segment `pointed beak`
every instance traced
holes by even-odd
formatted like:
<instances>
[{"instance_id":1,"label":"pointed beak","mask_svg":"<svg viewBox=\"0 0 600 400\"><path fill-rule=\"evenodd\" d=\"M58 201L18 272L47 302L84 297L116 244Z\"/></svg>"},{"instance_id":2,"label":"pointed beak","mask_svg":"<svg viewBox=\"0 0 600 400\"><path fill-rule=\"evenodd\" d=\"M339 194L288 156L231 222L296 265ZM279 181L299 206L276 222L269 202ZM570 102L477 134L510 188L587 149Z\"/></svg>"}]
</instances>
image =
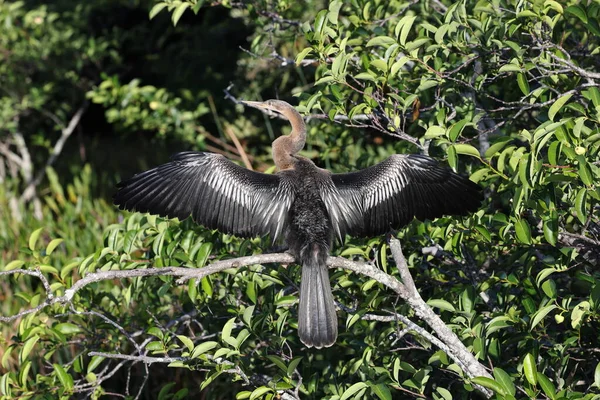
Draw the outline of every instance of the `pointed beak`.
<instances>
[{"instance_id":1,"label":"pointed beak","mask_svg":"<svg viewBox=\"0 0 600 400\"><path fill-rule=\"evenodd\" d=\"M267 109L267 107L264 102L248 101L239 101L243 104L254 108L265 109Z\"/></svg>"},{"instance_id":2,"label":"pointed beak","mask_svg":"<svg viewBox=\"0 0 600 400\"><path fill-rule=\"evenodd\" d=\"M262 110L267 110L262 112L264 112L268 115L272 117L279 115L279 111L266 103L267 102L247 101L239 101L244 105L248 106Z\"/></svg>"}]
</instances>

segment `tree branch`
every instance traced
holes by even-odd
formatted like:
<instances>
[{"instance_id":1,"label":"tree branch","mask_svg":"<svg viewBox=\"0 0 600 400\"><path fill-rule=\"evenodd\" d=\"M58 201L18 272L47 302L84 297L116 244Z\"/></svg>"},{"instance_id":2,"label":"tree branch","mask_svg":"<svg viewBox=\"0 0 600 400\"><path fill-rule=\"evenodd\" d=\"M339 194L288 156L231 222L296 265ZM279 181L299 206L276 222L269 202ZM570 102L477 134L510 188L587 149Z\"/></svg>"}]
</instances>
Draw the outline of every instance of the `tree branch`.
<instances>
[{"instance_id":1,"label":"tree branch","mask_svg":"<svg viewBox=\"0 0 600 400\"><path fill-rule=\"evenodd\" d=\"M484 376L492 378L484 366L480 364L459 339L444 323L425 302L419 294L402 253L400 242L394 238L390 238L390 248L403 282L368 263L351 261L340 257L329 257L327 261L328 266L332 268L343 268L369 277L388 287L406 301L420 318L424 321L435 331L437 338L424 330L402 315L396 314L394 318L401 321L444 351L461 367L468 377ZM46 299L38 306L8 317L0 316L0 322L10 322L54 304L70 304L76 293L85 287L93 283L105 280L121 279L150 276L171 276L178 277L177 284L181 284L190 279L200 279L211 274L234 268L252 265L270 263L293 263L296 259L288 253L276 253L272 254L263 254L218 261L202 268L170 267L107 271L96 272L88 274L78 281L61 296L54 296L47 281L40 271L22 270L0 271L0 275L25 274L40 278L44 284L46 292ZM486 397L491 397L491 392L484 388L478 388Z\"/></svg>"},{"instance_id":2,"label":"tree branch","mask_svg":"<svg viewBox=\"0 0 600 400\"><path fill-rule=\"evenodd\" d=\"M72 134L79 123L88 103L86 101L76 112L70 120L68 125L63 129L60 137L56 142L44 167L40 169L33 179L31 173L27 181L27 185L20 198L21 201L26 202L32 199L35 195L37 187L45 176L47 167L52 166L62 151L67 140Z\"/></svg>"}]
</instances>

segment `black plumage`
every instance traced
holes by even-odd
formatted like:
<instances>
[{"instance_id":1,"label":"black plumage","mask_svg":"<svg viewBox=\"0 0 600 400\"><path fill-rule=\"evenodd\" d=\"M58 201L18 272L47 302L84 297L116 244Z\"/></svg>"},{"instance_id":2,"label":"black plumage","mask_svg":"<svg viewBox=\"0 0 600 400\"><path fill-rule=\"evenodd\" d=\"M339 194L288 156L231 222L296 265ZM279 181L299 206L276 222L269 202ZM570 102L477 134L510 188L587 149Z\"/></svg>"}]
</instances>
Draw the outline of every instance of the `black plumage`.
<instances>
[{"instance_id":1,"label":"black plumage","mask_svg":"<svg viewBox=\"0 0 600 400\"><path fill-rule=\"evenodd\" d=\"M241 237L250 237L270 235L273 241L284 240L290 251L302 265L298 319L299 337L306 346L319 348L333 345L337 336L337 317L326 264L333 238L343 241L345 235L360 236L374 236L402 227L414 219L432 219L446 214L464 215L477 209L482 199L482 193L478 185L423 155L393 155L381 163L357 172L334 174L317 167L309 160L296 154L304 147L306 132L302 117L286 102L270 100L264 103L244 102L248 105L280 113L292 123L292 134L278 138L273 144L273 157L279 172L272 175L247 170L216 154L197 152L178 153L168 163L139 174L119 184L114 200L121 208L183 219L190 216L199 224Z\"/></svg>"}]
</instances>

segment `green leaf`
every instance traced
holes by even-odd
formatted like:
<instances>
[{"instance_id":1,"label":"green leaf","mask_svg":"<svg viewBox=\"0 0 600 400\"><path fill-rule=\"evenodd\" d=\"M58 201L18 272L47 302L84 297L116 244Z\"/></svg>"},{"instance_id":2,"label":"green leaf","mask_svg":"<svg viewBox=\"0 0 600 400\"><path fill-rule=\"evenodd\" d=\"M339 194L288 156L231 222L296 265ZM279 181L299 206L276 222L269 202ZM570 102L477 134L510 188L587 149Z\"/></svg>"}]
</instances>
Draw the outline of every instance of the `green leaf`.
<instances>
[{"instance_id":1,"label":"green leaf","mask_svg":"<svg viewBox=\"0 0 600 400\"><path fill-rule=\"evenodd\" d=\"M516 222L515 225L516 235L519 242L526 244L531 244L531 233L529 225L527 221L519 218Z\"/></svg>"},{"instance_id":2,"label":"green leaf","mask_svg":"<svg viewBox=\"0 0 600 400\"><path fill-rule=\"evenodd\" d=\"M436 389L437 393L442 397L438 397L441 399L446 400L452 400L453 398L453 397L450 391L442 387L437 387Z\"/></svg>"},{"instance_id":3,"label":"green leaf","mask_svg":"<svg viewBox=\"0 0 600 400\"><path fill-rule=\"evenodd\" d=\"M261 386L254 390L250 396L250 400L254 400L257 399L266 394L269 393L273 392L274 391L270 388L266 386Z\"/></svg>"},{"instance_id":4,"label":"green leaf","mask_svg":"<svg viewBox=\"0 0 600 400\"><path fill-rule=\"evenodd\" d=\"M39 339L39 336L35 335L26 340L20 352L19 357L19 361L22 363L26 361L31 351Z\"/></svg>"},{"instance_id":5,"label":"green leaf","mask_svg":"<svg viewBox=\"0 0 600 400\"><path fill-rule=\"evenodd\" d=\"M311 53L313 49L309 47L304 49L297 55L295 62L296 65L300 65L300 63L304 60L307 55Z\"/></svg>"},{"instance_id":6,"label":"green leaf","mask_svg":"<svg viewBox=\"0 0 600 400\"><path fill-rule=\"evenodd\" d=\"M159 3L158 3L153 6L149 13L149 18L150 20L154 18L155 16L167 6L167 3L163 2Z\"/></svg>"},{"instance_id":7,"label":"green leaf","mask_svg":"<svg viewBox=\"0 0 600 400\"><path fill-rule=\"evenodd\" d=\"M497 393L501 395L506 395L506 393L503 386L494 380L490 378L484 377L476 377L472 379L471 378L471 382L492 390Z\"/></svg>"},{"instance_id":8,"label":"green leaf","mask_svg":"<svg viewBox=\"0 0 600 400\"><path fill-rule=\"evenodd\" d=\"M499 70L499 72L521 72L522 70L520 66L513 64L504 64Z\"/></svg>"},{"instance_id":9,"label":"green leaf","mask_svg":"<svg viewBox=\"0 0 600 400\"><path fill-rule=\"evenodd\" d=\"M197 0L196 4L193 6L192 11L193 11L196 16L203 5L206 0Z\"/></svg>"},{"instance_id":10,"label":"green leaf","mask_svg":"<svg viewBox=\"0 0 600 400\"><path fill-rule=\"evenodd\" d=\"M29 238L29 243L28 241L29 248L31 251L35 251L37 241L43 229L44 228L39 228L32 232Z\"/></svg>"},{"instance_id":11,"label":"green leaf","mask_svg":"<svg viewBox=\"0 0 600 400\"><path fill-rule=\"evenodd\" d=\"M177 337L186 347L190 353L194 348L194 344L192 340L187 337L183 335L177 335Z\"/></svg>"},{"instance_id":12,"label":"green leaf","mask_svg":"<svg viewBox=\"0 0 600 400\"><path fill-rule=\"evenodd\" d=\"M210 277L211 276L206 276L201 279L200 284L203 291L208 297L212 297L213 293L212 283Z\"/></svg>"},{"instance_id":13,"label":"green leaf","mask_svg":"<svg viewBox=\"0 0 600 400\"><path fill-rule=\"evenodd\" d=\"M316 86L322 84L328 83L334 81L335 79L333 76L329 75L325 76L324 76L316 81L315 81L314 85Z\"/></svg>"},{"instance_id":14,"label":"green leaf","mask_svg":"<svg viewBox=\"0 0 600 400\"><path fill-rule=\"evenodd\" d=\"M346 400L348 399L360 391L368 386L366 383L362 382L357 382L351 386L345 391L344 392L340 398L340 400Z\"/></svg>"},{"instance_id":15,"label":"green leaf","mask_svg":"<svg viewBox=\"0 0 600 400\"><path fill-rule=\"evenodd\" d=\"M451 168L455 170L457 169L458 165L458 159L456 150L454 146L450 146L447 150L448 162Z\"/></svg>"},{"instance_id":16,"label":"green leaf","mask_svg":"<svg viewBox=\"0 0 600 400\"><path fill-rule=\"evenodd\" d=\"M46 251L46 255L50 255L56 248L59 245L65 240L61 238L56 238L58 239L53 239L47 246Z\"/></svg>"},{"instance_id":17,"label":"green leaf","mask_svg":"<svg viewBox=\"0 0 600 400\"><path fill-rule=\"evenodd\" d=\"M407 43L405 47L408 52L410 52L418 48L431 41L431 39L426 37L422 38L420 38L415 40L408 43ZM421 91L423 90L422 88Z\"/></svg>"},{"instance_id":18,"label":"green leaf","mask_svg":"<svg viewBox=\"0 0 600 400\"><path fill-rule=\"evenodd\" d=\"M236 317L229 319L224 326L222 330L222 340L231 345L235 347L237 343L237 342L231 335L234 325Z\"/></svg>"},{"instance_id":19,"label":"green leaf","mask_svg":"<svg viewBox=\"0 0 600 400\"><path fill-rule=\"evenodd\" d=\"M536 386L537 384L537 371L536 364L534 358L532 354L528 353L525 357L523 363L523 368L525 376L527 380L531 385Z\"/></svg>"},{"instance_id":20,"label":"green leaf","mask_svg":"<svg viewBox=\"0 0 600 400\"><path fill-rule=\"evenodd\" d=\"M475 228L484 238L488 243L491 243L491 235L490 233L486 227L482 225L477 225ZM477 181L473 179L473 178L474 173L470 178L474 181L477 182Z\"/></svg>"},{"instance_id":21,"label":"green leaf","mask_svg":"<svg viewBox=\"0 0 600 400\"><path fill-rule=\"evenodd\" d=\"M398 39L399 43L404 46L406 42L408 35L417 16L410 16L406 15L398 23L395 28L395 34Z\"/></svg>"},{"instance_id":22,"label":"green leaf","mask_svg":"<svg viewBox=\"0 0 600 400\"><path fill-rule=\"evenodd\" d=\"M426 303L432 307L437 308L443 310L454 312L456 311L455 307L452 304L445 300L441 299L429 299Z\"/></svg>"},{"instance_id":23,"label":"green leaf","mask_svg":"<svg viewBox=\"0 0 600 400\"><path fill-rule=\"evenodd\" d=\"M366 45L368 47L379 46L388 47L397 42L394 38L387 36L378 36L369 40Z\"/></svg>"},{"instance_id":24,"label":"green leaf","mask_svg":"<svg viewBox=\"0 0 600 400\"><path fill-rule=\"evenodd\" d=\"M554 386L551 382L546 376L541 373L537 372L537 379L542 389L548 398L552 399L552 400L556 399L556 390Z\"/></svg>"},{"instance_id":25,"label":"green leaf","mask_svg":"<svg viewBox=\"0 0 600 400\"><path fill-rule=\"evenodd\" d=\"M550 108L548 112L548 118L552 121L554 121L554 118L556 114L560 111L565 104L572 96L572 94L568 94L560 97L556 100Z\"/></svg>"},{"instance_id":26,"label":"green leaf","mask_svg":"<svg viewBox=\"0 0 600 400\"><path fill-rule=\"evenodd\" d=\"M544 236L547 242L555 247L558 239L558 213L554 210L550 212L549 218L543 221L543 228Z\"/></svg>"},{"instance_id":27,"label":"green leaf","mask_svg":"<svg viewBox=\"0 0 600 400\"><path fill-rule=\"evenodd\" d=\"M534 315L533 316L531 323L530 331L534 329L550 312L557 308L558 307L554 304L550 304L536 311Z\"/></svg>"},{"instance_id":28,"label":"green leaf","mask_svg":"<svg viewBox=\"0 0 600 400\"><path fill-rule=\"evenodd\" d=\"M251 325L252 317L256 306L252 305L247 307L246 308L243 313L242 319L246 325L250 327Z\"/></svg>"},{"instance_id":29,"label":"green leaf","mask_svg":"<svg viewBox=\"0 0 600 400\"><path fill-rule=\"evenodd\" d=\"M430 139L445 135L445 130L443 127L436 125L431 125L427 130L424 135L425 140L426 139Z\"/></svg>"},{"instance_id":30,"label":"green leaf","mask_svg":"<svg viewBox=\"0 0 600 400\"><path fill-rule=\"evenodd\" d=\"M581 132L583 128L585 125L586 117L580 117L575 120L575 125L573 128L573 134L578 138L582 137L581 136Z\"/></svg>"},{"instance_id":31,"label":"green leaf","mask_svg":"<svg viewBox=\"0 0 600 400\"><path fill-rule=\"evenodd\" d=\"M388 69L387 63L382 59L376 59L371 61L371 66L372 66L381 71L385 73Z\"/></svg>"},{"instance_id":32,"label":"green leaf","mask_svg":"<svg viewBox=\"0 0 600 400\"><path fill-rule=\"evenodd\" d=\"M600 388L600 361L596 366L594 373L594 386L598 388Z\"/></svg>"},{"instance_id":33,"label":"green leaf","mask_svg":"<svg viewBox=\"0 0 600 400\"><path fill-rule=\"evenodd\" d=\"M555 141L550 144L550 145L548 149L548 159L551 165L558 165L559 161L560 153L561 149L561 145L560 141Z\"/></svg>"},{"instance_id":34,"label":"green leaf","mask_svg":"<svg viewBox=\"0 0 600 400\"><path fill-rule=\"evenodd\" d=\"M455 142L458 137L462 132L463 131L466 124L470 122L470 118L465 118L453 124L449 131L449 138L451 142ZM479 156L479 152L478 155L476 156Z\"/></svg>"},{"instance_id":35,"label":"green leaf","mask_svg":"<svg viewBox=\"0 0 600 400\"><path fill-rule=\"evenodd\" d=\"M178 5L172 15L172 21L174 26L176 26L183 13L184 13L186 9L190 7L190 3L186 2L183 2L179 5Z\"/></svg>"},{"instance_id":36,"label":"green leaf","mask_svg":"<svg viewBox=\"0 0 600 400\"><path fill-rule=\"evenodd\" d=\"M586 13L582 7L576 4L568 7L565 10L566 13L573 15L580 19L583 23L587 24L588 22L588 18Z\"/></svg>"},{"instance_id":37,"label":"green leaf","mask_svg":"<svg viewBox=\"0 0 600 400\"><path fill-rule=\"evenodd\" d=\"M104 361L105 357L97 356L93 356L89 363L88 362L87 373L91 373L92 372Z\"/></svg>"},{"instance_id":38,"label":"green leaf","mask_svg":"<svg viewBox=\"0 0 600 400\"><path fill-rule=\"evenodd\" d=\"M392 399L392 395L387 385L382 383L377 384L371 387L372 390L377 396L380 400L390 400Z\"/></svg>"},{"instance_id":39,"label":"green leaf","mask_svg":"<svg viewBox=\"0 0 600 400\"><path fill-rule=\"evenodd\" d=\"M292 376L292 375L300 362L301 362L303 358L304 357L300 356L292 359L288 365L287 372L287 376Z\"/></svg>"},{"instance_id":40,"label":"green leaf","mask_svg":"<svg viewBox=\"0 0 600 400\"><path fill-rule=\"evenodd\" d=\"M530 165L532 158L532 154L524 154L518 161L518 176L521 183L525 188L533 188L533 184L531 181L531 175L529 174L530 170Z\"/></svg>"},{"instance_id":41,"label":"green leaf","mask_svg":"<svg viewBox=\"0 0 600 400\"><path fill-rule=\"evenodd\" d=\"M513 382L511 378L503 369L497 367L493 369L493 374L496 382L500 383L504 389L505 393L509 394L514 397L516 390Z\"/></svg>"},{"instance_id":42,"label":"green leaf","mask_svg":"<svg viewBox=\"0 0 600 400\"><path fill-rule=\"evenodd\" d=\"M586 202L587 188L580 188L576 196L575 203L575 209L576 215L579 221L584 225L587 221L587 211Z\"/></svg>"},{"instance_id":43,"label":"green leaf","mask_svg":"<svg viewBox=\"0 0 600 400\"><path fill-rule=\"evenodd\" d=\"M571 324L574 329L579 329L584 316L590 311L591 306L588 301L582 301L573 308L571 315Z\"/></svg>"},{"instance_id":44,"label":"green leaf","mask_svg":"<svg viewBox=\"0 0 600 400\"><path fill-rule=\"evenodd\" d=\"M147 333L160 339L164 339L164 335L165 336L163 332L160 328L156 327L150 327L152 328L148 329Z\"/></svg>"},{"instance_id":45,"label":"green leaf","mask_svg":"<svg viewBox=\"0 0 600 400\"><path fill-rule=\"evenodd\" d=\"M538 18L538 14L537 14L530 10L523 10L517 14L517 18Z\"/></svg>"},{"instance_id":46,"label":"green leaf","mask_svg":"<svg viewBox=\"0 0 600 400\"><path fill-rule=\"evenodd\" d=\"M402 57L393 63L390 69L390 77L395 77L400 69L410 60L407 56L402 56Z\"/></svg>"},{"instance_id":47,"label":"green leaf","mask_svg":"<svg viewBox=\"0 0 600 400\"><path fill-rule=\"evenodd\" d=\"M287 374L287 367L285 363L280 357L273 355L267 355L267 358L272 362L281 370L285 373Z\"/></svg>"},{"instance_id":48,"label":"green leaf","mask_svg":"<svg viewBox=\"0 0 600 400\"><path fill-rule=\"evenodd\" d=\"M196 262L195 266L196 268L200 268L205 266L208 259L212 250L213 245L209 242L204 242L200 247L196 255Z\"/></svg>"},{"instance_id":49,"label":"green leaf","mask_svg":"<svg viewBox=\"0 0 600 400\"><path fill-rule=\"evenodd\" d=\"M541 271L538 274L536 278L536 283L539 287L541 283L541 282L549 276L558 271L554 268L546 268Z\"/></svg>"},{"instance_id":50,"label":"green leaf","mask_svg":"<svg viewBox=\"0 0 600 400\"><path fill-rule=\"evenodd\" d=\"M14 260L10 262L5 266L4 271L8 271L12 270L19 269L25 264L25 262L21 260Z\"/></svg>"},{"instance_id":51,"label":"green leaf","mask_svg":"<svg viewBox=\"0 0 600 400\"><path fill-rule=\"evenodd\" d=\"M54 326L53 329L54 329L61 333L65 335L71 335L82 332L82 329L78 326L74 324L66 322L67 323L60 323Z\"/></svg>"},{"instance_id":52,"label":"green leaf","mask_svg":"<svg viewBox=\"0 0 600 400\"><path fill-rule=\"evenodd\" d=\"M565 13L564 12L564 10L561 4L556 1L552 0L545 0L544 5L544 7L546 7L554 10L561 14Z\"/></svg>"},{"instance_id":53,"label":"green leaf","mask_svg":"<svg viewBox=\"0 0 600 400\"><path fill-rule=\"evenodd\" d=\"M329 5L329 11L327 15L327 17L330 23L337 25L338 21L339 12L343 4L343 2L338 0L333 0Z\"/></svg>"},{"instance_id":54,"label":"green leaf","mask_svg":"<svg viewBox=\"0 0 600 400\"><path fill-rule=\"evenodd\" d=\"M193 351L191 353L190 358L194 359L218 346L218 343L215 341L206 341L194 347Z\"/></svg>"},{"instance_id":55,"label":"green leaf","mask_svg":"<svg viewBox=\"0 0 600 400\"><path fill-rule=\"evenodd\" d=\"M545 294L550 298L552 299L556 298L557 292L556 288L556 284L553 279L549 279L542 284L542 289Z\"/></svg>"},{"instance_id":56,"label":"green leaf","mask_svg":"<svg viewBox=\"0 0 600 400\"><path fill-rule=\"evenodd\" d=\"M480 158L480 156L479 152L474 146L467 144L455 144L451 146L455 149L455 150L457 154L461 154L470 156L478 158Z\"/></svg>"},{"instance_id":57,"label":"green leaf","mask_svg":"<svg viewBox=\"0 0 600 400\"><path fill-rule=\"evenodd\" d=\"M524 73L518 73L517 76L517 82L520 89L524 95L528 95L530 93L530 89L528 81Z\"/></svg>"},{"instance_id":58,"label":"green leaf","mask_svg":"<svg viewBox=\"0 0 600 400\"><path fill-rule=\"evenodd\" d=\"M56 373L61 384L65 389L69 391L72 390L73 386L73 379L60 364L53 364L54 370Z\"/></svg>"},{"instance_id":59,"label":"green leaf","mask_svg":"<svg viewBox=\"0 0 600 400\"><path fill-rule=\"evenodd\" d=\"M587 161L581 156L578 157L579 161L579 165L578 172L579 176L584 184L590 186L593 184L593 179L590 167Z\"/></svg>"},{"instance_id":60,"label":"green leaf","mask_svg":"<svg viewBox=\"0 0 600 400\"><path fill-rule=\"evenodd\" d=\"M364 73L360 73L354 76L355 79L360 80L366 80L374 82L376 81L373 75L367 72L362 72Z\"/></svg>"},{"instance_id":61,"label":"green leaf","mask_svg":"<svg viewBox=\"0 0 600 400\"><path fill-rule=\"evenodd\" d=\"M162 342L160 341L151 341L146 345L146 349L151 352L156 353L164 352L165 350L165 348Z\"/></svg>"},{"instance_id":62,"label":"green leaf","mask_svg":"<svg viewBox=\"0 0 600 400\"><path fill-rule=\"evenodd\" d=\"M597 87L593 86L587 89L587 91L583 91L582 94L587 98L591 100L595 108L600 106L600 91ZM593 25L588 25L591 26Z\"/></svg>"},{"instance_id":63,"label":"green leaf","mask_svg":"<svg viewBox=\"0 0 600 400\"><path fill-rule=\"evenodd\" d=\"M11 391L10 387L11 387L12 380L10 377L11 373L7 372L1 376L0 381L0 394L7 396L8 396L8 398L12 397L11 395ZM12 375L14 376L14 372Z\"/></svg>"}]
</instances>

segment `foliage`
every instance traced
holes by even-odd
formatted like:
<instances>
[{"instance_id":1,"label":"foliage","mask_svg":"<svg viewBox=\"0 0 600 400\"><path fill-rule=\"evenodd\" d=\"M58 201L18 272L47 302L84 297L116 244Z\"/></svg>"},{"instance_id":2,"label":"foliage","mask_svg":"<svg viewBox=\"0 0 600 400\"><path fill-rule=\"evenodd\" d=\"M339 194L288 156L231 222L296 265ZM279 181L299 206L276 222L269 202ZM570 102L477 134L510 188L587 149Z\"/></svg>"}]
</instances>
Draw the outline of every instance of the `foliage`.
<instances>
[{"instance_id":1,"label":"foliage","mask_svg":"<svg viewBox=\"0 0 600 400\"><path fill-rule=\"evenodd\" d=\"M106 110L106 121L125 131L149 131L164 137L169 134L181 139L193 142L203 140L203 131L197 124L196 120L209 111L207 106L201 102L195 110L188 111L181 109L182 99L174 96L163 88L159 89L150 85L140 86L140 80L134 80L126 85L121 85L116 77L105 80L87 95L95 103L101 104Z\"/></svg>"},{"instance_id":2,"label":"foliage","mask_svg":"<svg viewBox=\"0 0 600 400\"><path fill-rule=\"evenodd\" d=\"M484 186L487 200L474 216L412 223L399 233L418 288L423 296L483 364L490 367L493 377L469 379L446 354L398 322L381 322L360 317L392 311L414 318L414 312L374 280L340 271L332 272L335 299L345 308L339 313L346 323L335 346L325 350L304 350L295 333L298 266L258 265L180 284L168 277L99 282L80 291L71 307L57 307L24 317L14 329L14 340L3 342L1 395L40 397L49 389L55 397L120 390L135 395L139 389L161 398L192 396L203 390L207 398L273 398L281 393L318 398L389 398L407 395L441 399L470 398L474 383L492 389L498 398L597 398L600 394L600 364L597 356L600 295L599 255L600 146L599 5L595 3L540 1L419 2L356 0L349 2L277 2L225 3L236 23L243 22L254 29L247 53L231 47L241 59L229 68L239 79L231 92L241 97L272 97L276 92L296 94L302 111L311 116L309 146L305 154L324 167L337 171L367 167L396 152L428 152ZM65 192L51 171L41 223L25 217L17 246L29 243L17 262L8 222L0 226L7 254L4 268L42 269L58 296L82 277L96 271L176 265L201 268L210 261L258 253L270 246L266 239L241 240L197 227L190 221L166 221L152 216L132 214L119 223L106 201L90 198L91 170L86 170ZM86 92L118 132L142 130L150 136L172 135L203 148L212 123L223 138L226 124L206 94L172 90L163 85L112 71L57 108L67 118ZM45 51L76 43L62 36L71 26L44 7L26 11L22 3L1 4L0 46L18 49L42 70ZM21 97L1 97L5 130L18 113L37 108L35 98L60 98L73 83L61 68L44 85L24 87ZM239 117L240 109L224 111L234 132L241 133L249 154L264 163L277 123L265 122L267 134L251 136L263 122L254 115ZM397 274L383 237L362 241L350 238L336 253L373 262L388 274ZM46 290L32 278L21 276L2 285L16 296L3 305L3 316L39 304ZM151 8L152 24L167 16L180 28L187 18L200 18L207 7L202 1L163 1ZM119 359L89 355L90 351L173 358L153 369ZM30 81L15 73L23 63L0 66L16 87ZM26 28L40 40L55 40L32 49L17 33ZM113 373L131 366L133 379ZM42 12L45 32L34 22ZM121 54L103 53L118 61ZM2 207L9 201L3 188ZM24 24L6 25L11 18ZM206 134L195 141L195 132Z\"/></svg>"}]
</instances>

